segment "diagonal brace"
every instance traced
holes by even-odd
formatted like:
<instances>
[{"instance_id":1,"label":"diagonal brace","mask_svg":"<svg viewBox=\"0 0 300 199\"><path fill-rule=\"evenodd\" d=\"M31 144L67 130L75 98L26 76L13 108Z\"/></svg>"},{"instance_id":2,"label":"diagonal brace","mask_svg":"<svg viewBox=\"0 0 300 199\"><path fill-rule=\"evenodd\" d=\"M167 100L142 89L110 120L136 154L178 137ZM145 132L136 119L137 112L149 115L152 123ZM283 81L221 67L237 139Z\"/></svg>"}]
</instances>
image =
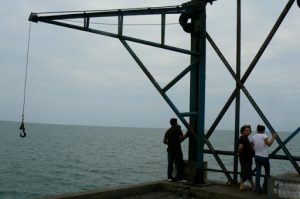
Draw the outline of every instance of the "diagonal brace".
<instances>
[{"instance_id":1,"label":"diagonal brace","mask_svg":"<svg viewBox=\"0 0 300 199\"><path fill-rule=\"evenodd\" d=\"M184 76L189 72L190 72L191 68L194 67L197 62L196 60L195 62L194 62L186 68L179 74L169 83L163 88L163 91L166 92L168 90L174 85Z\"/></svg>"},{"instance_id":2,"label":"diagonal brace","mask_svg":"<svg viewBox=\"0 0 300 199\"><path fill-rule=\"evenodd\" d=\"M283 141L284 146L285 145L294 137L300 132L300 127L298 127L292 134ZM278 146L277 148L273 150L273 152L269 155L271 156L275 155L281 148L281 146Z\"/></svg>"}]
</instances>

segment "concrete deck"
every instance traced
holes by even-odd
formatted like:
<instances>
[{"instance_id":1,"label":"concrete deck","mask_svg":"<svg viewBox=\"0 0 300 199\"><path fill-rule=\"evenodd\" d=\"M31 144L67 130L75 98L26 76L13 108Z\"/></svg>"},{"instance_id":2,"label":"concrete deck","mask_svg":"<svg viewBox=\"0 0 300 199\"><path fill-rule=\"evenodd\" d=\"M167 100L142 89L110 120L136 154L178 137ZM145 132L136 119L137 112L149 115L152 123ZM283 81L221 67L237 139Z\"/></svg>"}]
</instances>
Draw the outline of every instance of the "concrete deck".
<instances>
[{"instance_id":1,"label":"concrete deck","mask_svg":"<svg viewBox=\"0 0 300 199\"><path fill-rule=\"evenodd\" d=\"M175 182L157 181L158 182L153 182L119 188L95 190L96 191L65 195L46 198L49 199L121 199L175 199L179 198L184 199L254 199L265 199L268 197L265 195L259 195L254 192L250 191L240 191L238 186L228 185L216 182L208 182L203 185L192 185Z\"/></svg>"}]
</instances>

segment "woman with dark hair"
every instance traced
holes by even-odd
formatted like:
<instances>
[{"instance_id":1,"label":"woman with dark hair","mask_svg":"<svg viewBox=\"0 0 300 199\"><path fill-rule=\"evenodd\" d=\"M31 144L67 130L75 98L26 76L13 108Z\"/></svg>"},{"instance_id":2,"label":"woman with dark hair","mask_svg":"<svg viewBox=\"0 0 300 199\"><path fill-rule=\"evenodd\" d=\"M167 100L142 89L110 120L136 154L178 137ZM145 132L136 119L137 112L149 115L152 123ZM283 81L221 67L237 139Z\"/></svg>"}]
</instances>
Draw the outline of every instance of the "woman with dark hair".
<instances>
[{"instance_id":1,"label":"woman with dark hair","mask_svg":"<svg viewBox=\"0 0 300 199\"><path fill-rule=\"evenodd\" d=\"M240 136L239 141L239 146L238 150L239 154L239 158L241 167L241 175L240 190L246 190L244 183L247 181L249 181L252 187L252 190L255 190L255 185L252 178L252 159L254 155L254 153L253 149L249 140L249 136L251 133L251 126L249 125L245 125L243 126L242 126L240 131L242 135Z\"/></svg>"},{"instance_id":2,"label":"woman with dark hair","mask_svg":"<svg viewBox=\"0 0 300 199\"><path fill-rule=\"evenodd\" d=\"M270 175L270 168L269 155L267 150L267 146L271 146L272 145L275 138L276 138L276 134L274 132L270 141L265 133L265 126L261 125L257 125L257 134L252 137L252 142L255 152L256 175L256 177L255 181L257 188L257 192L260 193L267 192L267 182L268 178ZM263 188L261 188L260 184L261 170L262 166L264 167L265 173Z\"/></svg>"}]
</instances>

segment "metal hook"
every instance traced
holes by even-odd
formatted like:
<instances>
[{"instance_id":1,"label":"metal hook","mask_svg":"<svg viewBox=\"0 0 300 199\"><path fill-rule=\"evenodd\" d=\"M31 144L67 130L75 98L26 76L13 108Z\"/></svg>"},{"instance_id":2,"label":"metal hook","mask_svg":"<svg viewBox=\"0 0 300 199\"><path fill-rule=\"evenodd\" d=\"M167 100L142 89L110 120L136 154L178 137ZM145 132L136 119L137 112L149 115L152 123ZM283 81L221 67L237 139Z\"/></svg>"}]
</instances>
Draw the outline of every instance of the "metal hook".
<instances>
[{"instance_id":1,"label":"metal hook","mask_svg":"<svg viewBox=\"0 0 300 199\"><path fill-rule=\"evenodd\" d=\"M26 138L25 126L23 122L22 123L19 128L21 130L20 133L20 137L24 138L25 136Z\"/></svg>"}]
</instances>

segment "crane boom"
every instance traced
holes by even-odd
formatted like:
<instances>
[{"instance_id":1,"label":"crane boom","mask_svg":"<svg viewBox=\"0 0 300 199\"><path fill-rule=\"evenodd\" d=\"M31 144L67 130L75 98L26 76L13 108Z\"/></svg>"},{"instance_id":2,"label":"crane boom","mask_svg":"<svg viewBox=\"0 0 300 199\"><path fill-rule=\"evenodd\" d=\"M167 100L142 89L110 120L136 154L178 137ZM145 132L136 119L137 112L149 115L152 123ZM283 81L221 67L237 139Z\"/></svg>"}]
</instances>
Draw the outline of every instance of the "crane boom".
<instances>
[{"instance_id":1,"label":"crane boom","mask_svg":"<svg viewBox=\"0 0 300 199\"><path fill-rule=\"evenodd\" d=\"M49 12L31 13L29 17L29 21L36 22L36 23L40 21L58 20L73 19L85 18L106 17L123 16L144 15L148 15L171 14L179 14L184 12L191 11L197 9L197 7L185 5L179 5L175 6L159 7L137 8L125 9L103 10L97 10L77 11L73 11L53 12Z\"/></svg>"}]
</instances>

